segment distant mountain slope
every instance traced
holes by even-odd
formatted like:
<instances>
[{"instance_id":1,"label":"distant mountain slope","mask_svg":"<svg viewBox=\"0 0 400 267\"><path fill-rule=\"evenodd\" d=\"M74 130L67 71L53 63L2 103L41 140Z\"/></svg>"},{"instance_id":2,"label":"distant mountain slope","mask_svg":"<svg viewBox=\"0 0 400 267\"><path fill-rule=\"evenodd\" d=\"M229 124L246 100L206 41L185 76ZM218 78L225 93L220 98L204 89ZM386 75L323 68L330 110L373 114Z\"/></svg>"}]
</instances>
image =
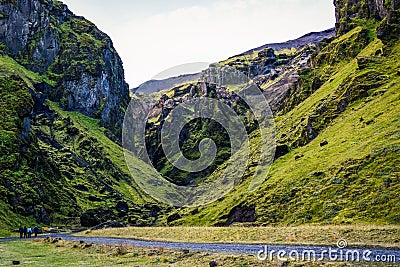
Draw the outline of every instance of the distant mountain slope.
<instances>
[{"instance_id":1,"label":"distant mountain slope","mask_svg":"<svg viewBox=\"0 0 400 267\"><path fill-rule=\"evenodd\" d=\"M313 32L296 39L280 43L267 44L247 51L238 55L228 58L227 61L235 58L240 58L246 55L261 51L269 48L276 51L296 49L300 49L304 47L309 45L316 44L327 38L333 37L335 34L335 29L333 28L324 31L318 32ZM199 71L199 73L190 74L186 74L165 79L159 80L151 80L147 81L136 88L132 89L132 92L136 92L138 91L149 94L152 93L170 89L178 85L191 82L196 82L202 75ZM248 70L242 70L245 72Z\"/></svg>"},{"instance_id":2,"label":"distant mountain slope","mask_svg":"<svg viewBox=\"0 0 400 267\"><path fill-rule=\"evenodd\" d=\"M334 37L335 35L335 27L330 29L319 32L312 32L293 40L285 41L287 42L278 43L274 43L268 44L255 48L254 48L243 53L238 55L239 56L245 54L253 53L253 52L265 49L266 48L271 48L275 50L291 49L292 48L298 49L311 44L316 44L327 38Z\"/></svg>"},{"instance_id":3,"label":"distant mountain slope","mask_svg":"<svg viewBox=\"0 0 400 267\"><path fill-rule=\"evenodd\" d=\"M178 76L160 80L151 80L147 81L138 87L131 90L135 93L138 92L149 94L162 91L165 90L170 89L178 85L186 83L191 82L197 81L201 76L201 73L195 73L193 74L186 74Z\"/></svg>"}]
</instances>

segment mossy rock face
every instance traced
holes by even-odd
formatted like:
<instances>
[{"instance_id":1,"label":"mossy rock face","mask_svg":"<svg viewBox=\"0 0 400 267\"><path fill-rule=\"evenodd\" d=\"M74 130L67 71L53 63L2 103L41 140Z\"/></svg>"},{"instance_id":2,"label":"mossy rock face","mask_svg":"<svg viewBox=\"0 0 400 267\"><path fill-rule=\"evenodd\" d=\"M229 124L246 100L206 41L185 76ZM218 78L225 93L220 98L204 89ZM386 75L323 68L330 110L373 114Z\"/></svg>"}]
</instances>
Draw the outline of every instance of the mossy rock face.
<instances>
[{"instance_id":1,"label":"mossy rock face","mask_svg":"<svg viewBox=\"0 0 400 267\"><path fill-rule=\"evenodd\" d=\"M7 76L9 77L0 78L1 97L0 110L1 121L0 130L0 138L1 142L0 151L1 158L0 162L0 166L2 170L12 169L17 163L17 161L20 156L22 147L29 145L29 124L24 123L32 110L33 104L32 98L30 97L29 88L21 78L17 76ZM23 134L26 138L21 138Z\"/></svg>"},{"instance_id":2,"label":"mossy rock face","mask_svg":"<svg viewBox=\"0 0 400 267\"><path fill-rule=\"evenodd\" d=\"M100 207L102 208L92 209L87 211L83 213L80 217L80 224L85 227L93 227L105 222L112 220L115 220L117 217L115 213L116 212L111 209L107 208Z\"/></svg>"},{"instance_id":3,"label":"mossy rock face","mask_svg":"<svg viewBox=\"0 0 400 267\"><path fill-rule=\"evenodd\" d=\"M388 40L398 39L398 35L399 31L398 27L399 21L399 15L400 1L398 0L377 1L365 0L358 1L346 0L335 0L334 3L336 10L336 32L341 35L346 33L358 25L358 24L353 21L354 18L359 19L373 20L377 21L388 20L390 23L384 23L378 33L382 38L383 41Z\"/></svg>"},{"instance_id":4,"label":"mossy rock face","mask_svg":"<svg viewBox=\"0 0 400 267\"><path fill-rule=\"evenodd\" d=\"M346 34L335 40L325 47L322 50L315 58L315 64L320 66L326 64L333 65L343 60L348 59L354 58L359 52L369 44L371 40L369 30L360 26L354 29Z\"/></svg>"},{"instance_id":5,"label":"mossy rock face","mask_svg":"<svg viewBox=\"0 0 400 267\"><path fill-rule=\"evenodd\" d=\"M329 67L322 70L318 68L307 68L299 71L299 76L298 83L294 90L290 91L287 97L284 105L278 114L284 114L288 112L307 98L314 92L320 88L329 77L332 71Z\"/></svg>"},{"instance_id":6,"label":"mossy rock face","mask_svg":"<svg viewBox=\"0 0 400 267\"><path fill-rule=\"evenodd\" d=\"M31 1L15 0L15 5L10 5L9 1L0 2L0 9L4 15L2 21L6 26L0 40L7 49L1 49L3 53L7 53L14 58L22 65L31 70L40 74L45 82L51 86L42 88L42 93L52 101L61 102L64 109L74 111L78 111L89 116L99 118L101 125L107 127L116 140L120 138L124 112L129 100L129 90L124 78L124 72L121 60L113 46L111 39L92 23L82 17L76 16L62 3L55 1L47 1L35 0Z\"/></svg>"},{"instance_id":7,"label":"mossy rock face","mask_svg":"<svg viewBox=\"0 0 400 267\"><path fill-rule=\"evenodd\" d=\"M307 126L305 130L302 134L303 138L300 139L299 142L292 144L293 147L305 144L304 141L308 142L315 138L318 134L320 132L324 129L338 116L345 111L347 107L356 101L367 97L373 93L368 90L378 88L386 83L388 79L388 77L374 70L369 70L364 72L355 74L347 77L332 95L332 96L321 103L309 118Z\"/></svg>"},{"instance_id":8,"label":"mossy rock face","mask_svg":"<svg viewBox=\"0 0 400 267\"><path fill-rule=\"evenodd\" d=\"M380 20L384 18L388 15L390 8L384 4L384 1L375 1L363 0L359 1L343 0L335 0L334 3L336 10L336 28L338 34L343 34L351 30L355 26L351 22L351 18L357 17L363 19L376 19Z\"/></svg>"},{"instance_id":9,"label":"mossy rock face","mask_svg":"<svg viewBox=\"0 0 400 267\"><path fill-rule=\"evenodd\" d=\"M380 24L377 29L377 37L382 40L385 44L389 44L387 45L393 44L399 39L400 33L400 11L397 11L392 13L395 19L392 18L391 20L384 19Z\"/></svg>"},{"instance_id":10,"label":"mossy rock face","mask_svg":"<svg viewBox=\"0 0 400 267\"><path fill-rule=\"evenodd\" d=\"M61 24L57 29L59 35L61 50L61 52L56 61L51 67L50 71L56 74L63 75L65 79L70 80L78 78L84 73L87 73L93 76L100 77L105 67L105 60L103 56L103 51L110 45L108 36L101 32L90 22L82 18L74 18Z\"/></svg>"},{"instance_id":11,"label":"mossy rock face","mask_svg":"<svg viewBox=\"0 0 400 267\"><path fill-rule=\"evenodd\" d=\"M161 134L160 127L173 109L172 107L179 104L182 98L186 101L198 97L208 97L218 99L231 107L238 115L246 127L247 131L251 133L256 129L255 124L255 120L244 101L231 92L228 92L226 87L217 88L215 84L200 84L187 84L173 88L168 93L161 96L152 116L146 126L146 144L149 157L152 162L154 167L167 179L179 185L196 185L202 182L213 173L216 169L224 164L231 157L231 141L227 131L223 127L220 123L210 119L194 119L184 126L180 134L179 144L185 157L190 160L194 160L200 157L199 145L201 140L205 138L209 138L213 140L217 147L216 158L209 167L202 171L190 173L179 169L172 165L166 157L161 144ZM171 94L171 98L167 95Z\"/></svg>"}]
</instances>

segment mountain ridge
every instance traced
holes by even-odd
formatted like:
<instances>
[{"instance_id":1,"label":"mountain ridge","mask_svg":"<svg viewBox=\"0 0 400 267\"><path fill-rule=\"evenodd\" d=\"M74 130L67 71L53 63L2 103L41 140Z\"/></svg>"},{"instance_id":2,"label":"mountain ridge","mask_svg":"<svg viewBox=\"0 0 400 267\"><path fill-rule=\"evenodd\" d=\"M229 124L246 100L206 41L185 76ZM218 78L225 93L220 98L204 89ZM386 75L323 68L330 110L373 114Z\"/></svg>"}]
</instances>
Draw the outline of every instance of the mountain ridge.
<instances>
[{"instance_id":1,"label":"mountain ridge","mask_svg":"<svg viewBox=\"0 0 400 267\"><path fill-rule=\"evenodd\" d=\"M335 28L331 28L326 30L318 32L311 32L300 37L295 39L279 43L271 43L260 46L256 48L251 49L237 55L229 57L224 61L234 58L242 56L266 49L270 48L276 51L287 49L289 50L294 49L299 49L305 46L312 44L317 44L325 39L333 37L335 33ZM201 77L201 72L196 73L183 74L178 76L169 77L165 79L155 80L150 80L145 82L139 86L130 90L133 92L139 91L147 93L152 93L161 91L173 88L175 86L188 82L193 82L197 80Z\"/></svg>"},{"instance_id":2,"label":"mountain ridge","mask_svg":"<svg viewBox=\"0 0 400 267\"><path fill-rule=\"evenodd\" d=\"M275 50L291 49L292 48L298 49L304 46L311 44L316 44L327 38L333 37L335 34L336 29L335 28L331 28L329 29L317 32L311 32L304 35L298 38L291 40L279 43L271 43L260 46L249 50L243 53L237 55L235 56L240 56L242 55L251 53L255 51L261 50L267 48L271 48Z\"/></svg>"},{"instance_id":3,"label":"mountain ridge","mask_svg":"<svg viewBox=\"0 0 400 267\"><path fill-rule=\"evenodd\" d=\"M192 82L198 80L201 76L201 72L196 73L182 74L180 75L171 77L164 79L155 79L147 81L143 83L139 86L130 90L134 93L135 93L139 92L149 94L166 90L183 83Z\"/></svg>"}]
</instances>

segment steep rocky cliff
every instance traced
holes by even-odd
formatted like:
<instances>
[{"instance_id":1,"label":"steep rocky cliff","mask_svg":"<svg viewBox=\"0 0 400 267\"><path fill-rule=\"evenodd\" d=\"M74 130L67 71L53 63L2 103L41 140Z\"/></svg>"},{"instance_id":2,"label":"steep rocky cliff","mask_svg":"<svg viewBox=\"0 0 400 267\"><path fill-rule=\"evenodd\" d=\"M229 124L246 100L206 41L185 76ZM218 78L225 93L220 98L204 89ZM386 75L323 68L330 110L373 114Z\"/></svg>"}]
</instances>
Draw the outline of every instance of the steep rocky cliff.
<instances>
[{"instance_id":1,"label":"steep rocky cliff","mask_svg":"<svg viewBox=\"0 0 400 267\"><path fill-rule=\"evenodd\" d=\"M2 0L0 4L0 228L28 222L66 224L91 226L110 219L141 224L149 222L152 200L148 198L138 189L124 164L122 150L118 143L125 108L129 100L128 86L125 82L122 63L109 37L98 29L95 25L81 17L75 16L62 2L41 0Z\"/></svg>"},{"instance_id":2,"label":"steep rocky cliff","mask_svg":"<svg viewBox=\"0 0 400 267\"><path fill-rule=\"evenodd\" d=\"M400 34L400 11L399 13L400 4L400 0L335 0L334 3L336 11L336 29L338 34L343 34L357 26L357 22L364 19L364 21L371 20L381 21L381 25L377 30L378 37L384 41L389 41Z\"/></svg>"},{"instance_id":3,"label":"steep rocky cliff","mask_svg":"<svg viewBox=\"0 0 400 267\"><path fill-rule=\"evenodd\" d=\"M120 131L125 108L129 100L129 91L124 79L124 72L121 60L114 48L111 39L93 24L82 17L75 16L65 5L58 1L46 0L22 0L6 1L2 0L0 6L0 41L7 49L8 54L14 58L17 62L29 69L42 75L47 84L38 89L53 101L60 102L64 110L77 111L92 117L100 118L101 124L118 135Z\"/></svg>"},{"instance_id":4,"label":"steep rocky cliff","mask_svg":"<svg viewBox=\"0 0 400 267\"><path fill-rule=\"evenodd\" d=\"M397 0L390 1L380 0L335 0L334 3L336 11L336 22L339 29L341 24L345 27L347 25L343 25L349 22L353 18L374 19L381 20L389 17L391 10L395 10L399 8L399 1Z\"/></svg>"}]
</instances>

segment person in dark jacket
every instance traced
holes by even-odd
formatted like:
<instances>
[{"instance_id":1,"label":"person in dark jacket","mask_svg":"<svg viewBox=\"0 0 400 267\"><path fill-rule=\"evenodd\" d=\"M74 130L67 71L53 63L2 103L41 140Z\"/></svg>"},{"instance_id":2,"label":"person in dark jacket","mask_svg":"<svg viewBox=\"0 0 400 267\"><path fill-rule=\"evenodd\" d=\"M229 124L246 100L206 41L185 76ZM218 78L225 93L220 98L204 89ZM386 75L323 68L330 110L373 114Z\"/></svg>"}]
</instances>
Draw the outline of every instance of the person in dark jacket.
<instances>
[{"instance_id":1,"label":"person in dark jacket","mask_svg":"<svg viewBox=\"0 0 400 267\"><path fill-rule=\"evenodd\" d=\"M24 233L24 229L21 225L19 228L20 239L21 238L23 238Z\"/></svg>"},{"instance_id":2,"label":"person in dark jacket","mask_svg":"<svg viewBox=\"0 0 400 267\"><path fill-rule=\"evenodd\" d=\"M34 234L35 239L38 235L39 231L38 226L35 226L33 230Z\"/></svg>"},{"instance_id":3,"label":"person in dark jacket","mask_svg":"<svg viewBox=\"0 0 400 267\"><path fill-rule=\"evenodd\" d=\"M23 229L24 237L25 238L27 238L27 228L25 225Z\"/></svg>"}]
</instances>

